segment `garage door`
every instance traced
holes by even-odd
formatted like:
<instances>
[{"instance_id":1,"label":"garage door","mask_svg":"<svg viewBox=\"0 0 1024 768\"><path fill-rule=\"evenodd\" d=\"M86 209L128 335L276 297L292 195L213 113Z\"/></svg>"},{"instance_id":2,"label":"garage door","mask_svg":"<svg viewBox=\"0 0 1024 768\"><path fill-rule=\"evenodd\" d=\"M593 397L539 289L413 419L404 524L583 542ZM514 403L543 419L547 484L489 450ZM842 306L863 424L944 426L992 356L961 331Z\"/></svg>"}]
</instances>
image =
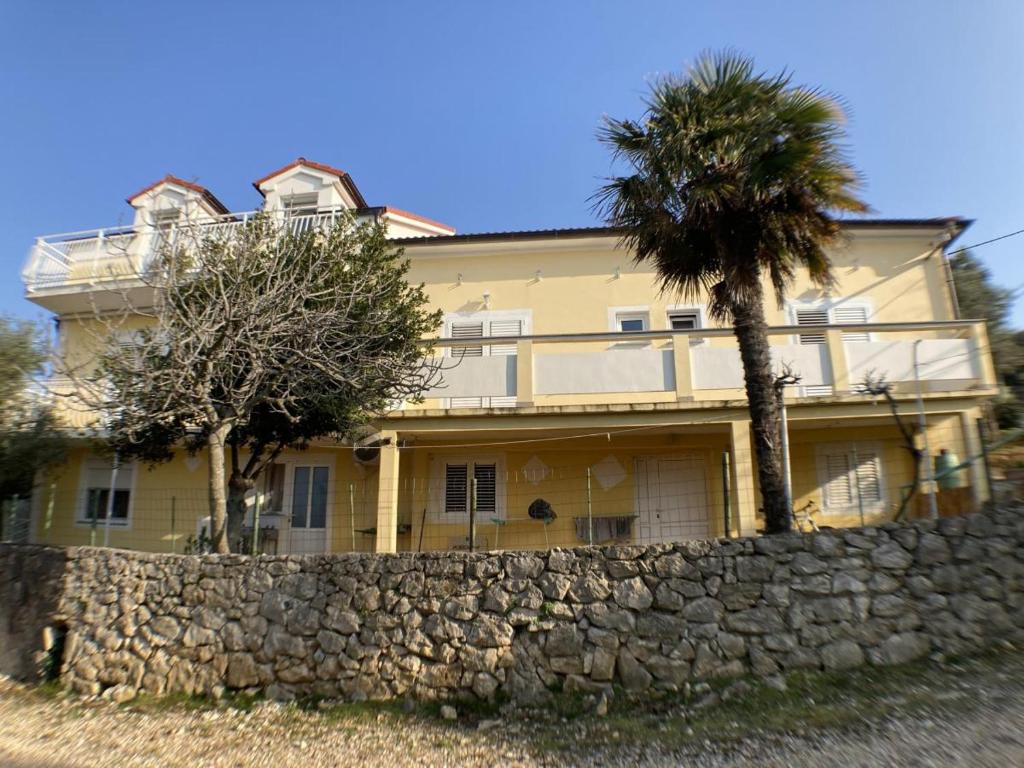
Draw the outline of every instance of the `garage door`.
<instances>
[{"instance_id":1,"label":"garage door","mask_svg":"<svg viewBox=\"0 0 1024 768\"><path fill-rule=\"evenodd\" d=\"M636 500L639 529L638 543L662 543L709 536L709 509L707 493L706 471L703 457L699 455L673 455L635 458L636 482Z\"/></svg>"}]
</instances>

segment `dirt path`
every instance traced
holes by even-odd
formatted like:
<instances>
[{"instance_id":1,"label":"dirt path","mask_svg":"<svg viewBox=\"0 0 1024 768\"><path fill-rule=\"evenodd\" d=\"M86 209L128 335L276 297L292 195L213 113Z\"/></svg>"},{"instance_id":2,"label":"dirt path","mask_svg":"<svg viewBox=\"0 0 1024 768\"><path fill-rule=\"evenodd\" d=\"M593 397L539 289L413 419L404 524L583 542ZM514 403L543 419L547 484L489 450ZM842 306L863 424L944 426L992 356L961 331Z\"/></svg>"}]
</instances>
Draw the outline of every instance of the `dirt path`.
<instances>
[{"instance_id":1,"label":"dirt path","mask_svg":"<svg viewBox=\"0 0 1024 768\"><path fill-rule=\"evenodd\" d=\"M556 710L465 714L452 724L427 711L404 715L399 705L343 705L310 709L259 703L249 707L189 701L137 702L124 706L80 700L0 681L0 766L58 768L85 766L497 766L667 765L724 766L1024 766L1024 652L1002 652L940 666L932 663L893 670L867 670L842 677L818 674L791 677L785 692L762 686L732 688L721 704L704 708L677 702L638 710L620 703L604 718L579 713L580 702L565 702Z\"/></svg>"}]
</instances>

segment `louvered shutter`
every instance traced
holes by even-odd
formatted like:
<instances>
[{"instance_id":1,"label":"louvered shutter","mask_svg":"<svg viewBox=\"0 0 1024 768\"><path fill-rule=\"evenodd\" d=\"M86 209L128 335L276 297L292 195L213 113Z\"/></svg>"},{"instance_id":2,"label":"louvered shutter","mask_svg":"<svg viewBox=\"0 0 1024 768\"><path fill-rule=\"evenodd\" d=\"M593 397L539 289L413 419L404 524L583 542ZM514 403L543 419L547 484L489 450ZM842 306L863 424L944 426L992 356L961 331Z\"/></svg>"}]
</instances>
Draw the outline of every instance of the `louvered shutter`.
<instances>
[{"instance_id":1,"label":"louvered shutter","mask_svg":"<svg viewBox=\"0 0 1024 768\"><path fill-rule=\"evenodd\" d=\"M825 460L826 481L823 490L825 508L838 509L849 508L854 503L851 485L851 471L849 456L844 452L826 453Z\"/></svg>"},{"instance_id":2,"label":"louvered shutter","mask_svg":"<svg viewBox=\"0 0 1024 768\"><path fill-rule=\"evenodd\" d=\"M462 514L468 511L468 465L464 464L445 464L444 512L449 513Z\"/></svg>"},{"instance_id":3,"label":"louvered shutter","mask_svg":"<svg viewBox=\"0 0 1024 768\"><path fill-rule=\"evenodd\" d=\"M829 322L828 312L826 308L822 307L804 307L795 309L796 323L800 326L826 326ZM800 344L824 344L826 341L824 330L819 332L801 333L799 337Z\"/></svg>"},{"instance_id":4,"label":"louvered shutter","mask_svg":"<svg viewBox=\"0 0 1024 768\"><path fill-rule=\"evenodd\" d=\"M523 320L517 319L510 320L495 320L490 322L489 329L489 335L493 337L517 337L522 335ZM489 349L490 355L504 356L515 355L517 351L517 343L508 344L492 344ZM517 403L516 395L510 396L494 396L490 398L488 404L492 407L515 407Z\"/></svg>"},{"instance_id":5,"label":"louvered shutter","mask_svg":"<svg viewBox=\"0 0 1024 768\"><path fill-rule=\"evenodd\" d=\"M833 321L837 324L861 324L866 323L868 319L866 307L860 306L838 306L833 309ZM870 341L870 334L867 332L845 332L842 340L852 342L866 342Z\"/></svg>"},{"instance_id":6,"label":"louvered shutter","mask_svg":"<svg viewBox=\"0 0 1024 768\"><path fill-rule=\"evenodd\" d=\"M476 509L478 514L495 515L497 510L496 503L496 464L474 464L474 477L476 481Z\"/></svg>"},{"instance_id":7,"label":"louvered shutter","mask_svg":"<svg viewBox=\"0 0 1024 768\"><path fill-rule=\"evenodd\" d=\"M882 495L880 479L880 465L879 458L874 451L864 451L858 448L857 455L858 465L856 469L857 487L861 502L866 507L879 504L882 500Z\"/></svg>"},{"instance_id":8,"label":"louvered shutter","mask_svg":"<svg viewBox=\"0 0 1024 768\"><path fill-rule=\"evenodd\" d=\"M481 338L484 334L484 327L482 322L476 322L474 323L452 323L450 335L452 339L464 339ZM477 357L483 355L483 346L464 346L450 348L452 357Z\"/></svg>"}]
</instances>

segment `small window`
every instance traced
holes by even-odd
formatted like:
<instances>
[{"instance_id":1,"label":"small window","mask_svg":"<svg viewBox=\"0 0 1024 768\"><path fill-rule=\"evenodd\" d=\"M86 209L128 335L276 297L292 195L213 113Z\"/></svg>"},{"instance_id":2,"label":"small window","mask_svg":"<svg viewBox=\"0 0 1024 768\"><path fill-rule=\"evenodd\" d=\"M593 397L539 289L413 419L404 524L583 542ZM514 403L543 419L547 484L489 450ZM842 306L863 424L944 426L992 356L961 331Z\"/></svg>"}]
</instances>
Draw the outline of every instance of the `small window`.
<instances>
[{"instance_id":1,"label":"small window","mask_svg":"<svg viewBox=\"0 0 1024 768\"><path fill-rule=\"evenodd\" d=\"M263 513L268 514L279 514L283 512L284 492L286 465L282 463L274 463L265 470L263 502L264 506Z\"/></svg>"},{"instance_id":2,"label":"small window","mask_svg":"<svg viewBox=\"0 0 1024 768\"><path fill-rule=\"evenodd\" d=\"M616 316L616 322L618 331L626 333L635 332L641 332L647 330L647 319L646 315L638 314L620 314Z\"/></svg>"},{"instance_id":3,"label":"small window","mask_svg":"<svg viewBox=\"0 0 1024 768\"><path fill-rule=\"evenodd\" d=\"M175 226L179 219L180 215L180 210L175 208L154 211L152 215L154 227L161 232L168 232Z\"/></svg>"},{"instance_id":4,"label":"small window","mask_svg":"<svg viewBox=\"0 0 1024 768\"><path fill-rule=\"evenodd\" d=\"M880 458L878 448L859 443L824 446L819 450L819 462L823 507L826 512L845 514L858 512L861 507L867 512L877 512L884 503Z\"/></svg>"},{"instance_id":5,"label":"small window","mask_svg":"<svg viewBox=\"0 0 1024 768\"><path fill-rule=\"evenodd\" d=\"M308 216L315 215L318 211L318 193L307 193L294 195L283 198L283 208L287 215L295 217Z\"/></svg>"},{"instance_id":6,"label":"small window","mask_svg":"<svg viewBox=\"0 0 1024 768\"><path fill-rule=\"evenodd\" d=\"M131 505L131 490L133 483L134 465L130 463L119 466L116 477L112 474L112 461L100 459L88 459L84 469L82 497L79 507L78 522L90 524L97 522L105 524L108 510L111 503L111 490L113 490L113 504L111 509L110 526L126 526L129 520Z\"/></svg>"},{"instance_id":7,"label":"small window","mask_svg":"<svg viewBox=\"0 0 1024 768\"><path fill-rule=\"evenodd\" d=\"M699 312L695 310L673 310L668 313L669 327L673 330L681 331L690 330L696 330L700 328L700 321Z\"/></svg>"},{"instance_id":8,"label":"small window","mask_svg":"<svg viewBox=\"0 0 1024 768\"><path fill-rule=\"evenodd\" d=\"M475 479L476 493L476 512L485 519L499 514L498 465L496 461L482 462L466 461L444 463L444 481L442 507L445 514L464 515L469 513L472 501L472 489L469 478Z\"/></svg>"},{"instance_id":9,"label":"small window","mask_svg":"<svg viewBox=\"0 0 1024 768\"><path fill-rule=\"evenodd\" d=\"M831 305L822 304L795 308L794 313L797 325L804 326L826 326L830 324L838 324L843 325L868 323L868 307L861 305ZM799 344L826 344L825 330L817 332L799 333ZM843 332L843 340L847 342L867 342L871 340L869 332Z\"/></svg>"}]
</instances>

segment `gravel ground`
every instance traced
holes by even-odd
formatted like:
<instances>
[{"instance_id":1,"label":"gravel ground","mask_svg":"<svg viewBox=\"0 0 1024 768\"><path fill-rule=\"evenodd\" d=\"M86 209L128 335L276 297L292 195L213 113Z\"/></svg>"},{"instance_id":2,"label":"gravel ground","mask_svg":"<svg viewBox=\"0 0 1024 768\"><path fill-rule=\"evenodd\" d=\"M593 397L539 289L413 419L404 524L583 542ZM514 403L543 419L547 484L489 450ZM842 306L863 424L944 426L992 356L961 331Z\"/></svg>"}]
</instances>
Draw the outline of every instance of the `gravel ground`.
<instances>
[{"instance_id":1,"label":"gravel ground","mask_svg":"<svg viewBox=\"0 0 1024 768\"><path fill-rule=\"evenodd\" d=\"M702 708L677 702L637 708L619 704L604 718L570 709L461 714L459 721L447 722L425 710L403 715L399 705L342 705L309 709L259 702L244 710L239 704L150 701L121 705L85 700L0 680L0 765L14 768L90 766L287 766L294 765L365 766L582 766L586 765L801 766L1024 766L1024 652L1005 651L945 664L928 663L894 670L867 670L842 677L819 675L792 676L785 691L741 684L722 696L725 702Z\"/></svg>"}]
</instances>

